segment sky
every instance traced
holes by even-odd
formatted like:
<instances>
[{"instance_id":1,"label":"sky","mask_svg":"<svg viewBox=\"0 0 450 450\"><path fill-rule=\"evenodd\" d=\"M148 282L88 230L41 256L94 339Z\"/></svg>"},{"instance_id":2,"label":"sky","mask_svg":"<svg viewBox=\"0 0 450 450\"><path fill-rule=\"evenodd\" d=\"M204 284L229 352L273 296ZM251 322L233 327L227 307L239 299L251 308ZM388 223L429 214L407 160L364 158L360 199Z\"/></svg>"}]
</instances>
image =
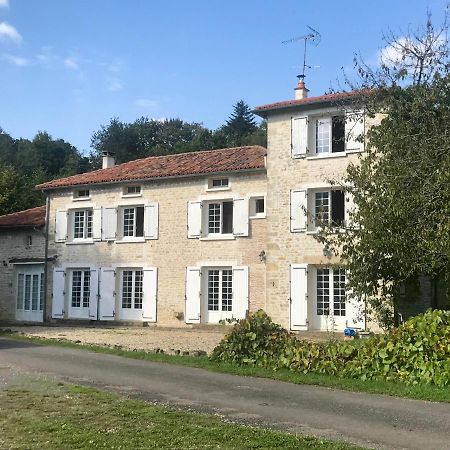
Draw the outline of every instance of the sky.
<instances>
[{"instance_id":1,"label":"sky","mask_svg":"<svg viewBox=\"0 0 450 450\"><path fill-rule=\"evenodd\" d=\"M321 43L308 47L307 62L312 68L307 71L306 83L311 95L319 95L338 85L336 80L342 77L342 68L351 76L353 55L357 52L374 65L384 44L382 34L390 29L402 36L409 27L415 28L426 21L426 11L430 10L435 23L441 23L448 0L379 0L375 1L335 0L189 0L0 0L0 127L15 138L31 138L39 131L46 131L54 137L66 140L84 152L89 152L92 133L115 117L128 123L142 116L157 119L177 117L190 122L198 122L213 130L223 124L232 111L233 104L242 99L252 107L293 98L297 74L301 72L303 50L301 42L281 44L285 40L306 34L308 25L321 32Z\"/></svg>"}]
</instances>

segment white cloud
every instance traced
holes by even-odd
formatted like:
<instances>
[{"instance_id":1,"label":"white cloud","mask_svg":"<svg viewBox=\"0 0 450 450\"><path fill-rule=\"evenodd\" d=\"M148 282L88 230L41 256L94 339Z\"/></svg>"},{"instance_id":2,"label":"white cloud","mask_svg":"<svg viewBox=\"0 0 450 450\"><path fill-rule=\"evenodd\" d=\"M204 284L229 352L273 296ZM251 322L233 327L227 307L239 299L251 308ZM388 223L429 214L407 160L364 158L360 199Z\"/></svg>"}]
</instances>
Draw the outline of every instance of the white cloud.
<instances>
[{"instance_id":1,"label":"white cloud","mask_svg":"<svg viewBox=\"0 0 450 450\"><path fill-rule=\"evenodd\" d=\"M141 98L142 99L137 99L134 101L134 105L140 108L148 110L154 110L158 108L160 103L156 100Z\"/></svg>"},{"instance_id":2,"label":"white cloud","mask_svg":"<svg viewBox=\"0 0 450 450\"><path fill-rule=\"evenodd\" d=\"M109 79L108 82L107 89L112 92L115 92L123 89L123 84L120 80L116 79Z\"/></svg>"},{"instance_id":3,"label":"white cloud","mask_svg":"<svg viewBox=\"0 0 450 450\"><path fill-rule=\"evenodd\" d=\"M0 25L0 40L10 40L16 43L16 44L20 44L21 43L23 39L19 32L17 31L15 27L5 22L1 22Z\"/></svg>"},{"instance_id":4,"label":"white cloud","mask_svg":"<svg viewBox=\"0 0 450 450\"><path fill-rule=\"evenodd\" d=\"M8 61L9 63L18 67L25 67L31 64L29 59L13 55L11 55L7 54L9 55L4 55L4 59Z\"/></svg>"},{"instance_id":5,"label":"white cloud","mask_svg":"<svg viewBox=\"0 0 450 450\"><path fill-rule=\"evenodd\" d=\"M64 60L64 64L66 68L70 69L75 70L79 69L79 65L77 60L73 57L69 57L65 59Z\"/></svg>"},{"instance_id":6,"label":"white cloud","mask_svg":"<svg viewBox=\"0 0 450 450\"><path fill-rule=\"evenodd\" d=\"M9 8L9 0L0 0L0 8L3 7L7 8L8 6Z\"/></svg>"}]
</instances>

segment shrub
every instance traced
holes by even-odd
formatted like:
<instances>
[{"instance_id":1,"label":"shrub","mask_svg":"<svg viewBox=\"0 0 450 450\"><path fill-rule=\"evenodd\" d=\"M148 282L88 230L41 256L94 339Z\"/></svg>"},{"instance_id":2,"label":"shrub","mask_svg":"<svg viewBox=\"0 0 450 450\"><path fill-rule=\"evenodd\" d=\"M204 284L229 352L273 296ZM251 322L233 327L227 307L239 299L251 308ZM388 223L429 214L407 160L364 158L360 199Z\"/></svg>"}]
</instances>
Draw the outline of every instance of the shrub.
<instances>
[{"instance_id":1,"label":"shrub","mask_svg":"<svg viewBox=\"0 0 450 450\"><path fill-rule=\"evenodd\" d=\"M350 341L315 343L299 340L294 335L273 322L267 314L260 310L239 322L214 350L211 356L213 360L230 362L241 365L255 365L274 369L285 368L304 373L312 372L361 379L380 379L404 382L410 384L431 383L441 386L450 384L450 313L446 311L430 310L409 320L404 324L391 332L362 341Z\"/></svg>"}]
</instances>

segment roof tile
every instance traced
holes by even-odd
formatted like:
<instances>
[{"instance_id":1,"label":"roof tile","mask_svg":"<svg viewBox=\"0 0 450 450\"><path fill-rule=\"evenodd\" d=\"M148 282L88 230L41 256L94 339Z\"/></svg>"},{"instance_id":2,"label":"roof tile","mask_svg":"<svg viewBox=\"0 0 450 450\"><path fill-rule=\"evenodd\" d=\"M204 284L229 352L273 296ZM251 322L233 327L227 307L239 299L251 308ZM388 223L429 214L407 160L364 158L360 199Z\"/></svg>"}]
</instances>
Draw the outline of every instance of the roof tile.
<instances>
[{"instance_id":1,"label":"roof tile","mask_svg":"<svg viewBox=\"0 0 450 450\"><path fill-rule=\"evenodd\" d=\"M42 228L45 224L45 217L46 209L45 205L37 207L18 212L13 213L6 215L0 216L0 228L12 228L31 227Z\"/></svg>"},{"instance_id":2,"label":"roof tile","mask_svg":"<svg viewBox=\"0 0 450 450\"><path fill-rule=\"evenodd\" d=\"M147 180L168 177L179 177L212 173L229 172L254 169L265 169L265 163L264 158L267 152L266 148L259 146L245 146L215 150L191 152L166 156L150 157L136 160L114 166L110 168L98 170L55 180L38 185L37 189L56 189L62 187L137 180Z\"/></svg>"}]
</instances>

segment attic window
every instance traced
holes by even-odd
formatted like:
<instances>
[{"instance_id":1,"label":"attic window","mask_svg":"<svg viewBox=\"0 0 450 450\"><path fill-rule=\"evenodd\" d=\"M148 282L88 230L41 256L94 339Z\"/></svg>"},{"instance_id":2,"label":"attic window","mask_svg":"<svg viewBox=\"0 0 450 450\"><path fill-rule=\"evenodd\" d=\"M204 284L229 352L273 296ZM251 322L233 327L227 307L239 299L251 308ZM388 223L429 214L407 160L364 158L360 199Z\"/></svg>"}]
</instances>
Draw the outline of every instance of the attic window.
<instances>
[{"instance_id":1,"label":"attic window","mask_svg":"<svg viewBox=\"0 0 450 450\"><path fill-rule=\"evenodd\" d=\"M90 190L88 189L82 189L74 191L74 198L77 199L86 199L90 197Z\"/></svg>"},{"instance_id":2,"label":"attic window","mask_svg":"<svg viewBox=\"0 0 450 450\"><path fill-rule=\"evenodd\" d=\"M208 188L211 189L225 189L229 187L229 179L227 178L214 178L210 180L209 179Z\"/></svg>"},{"instance_id":3,"label":"attic window","mask_svg":"<svg viewBox=\"0 0 450 450\"><path fill-rule=\"evenodd\" d=\"M123 193L124 196L140 196L141 194L141 186L139 185L134 185L130 186L125 186Z\"/></svg>"}]
</instances>

